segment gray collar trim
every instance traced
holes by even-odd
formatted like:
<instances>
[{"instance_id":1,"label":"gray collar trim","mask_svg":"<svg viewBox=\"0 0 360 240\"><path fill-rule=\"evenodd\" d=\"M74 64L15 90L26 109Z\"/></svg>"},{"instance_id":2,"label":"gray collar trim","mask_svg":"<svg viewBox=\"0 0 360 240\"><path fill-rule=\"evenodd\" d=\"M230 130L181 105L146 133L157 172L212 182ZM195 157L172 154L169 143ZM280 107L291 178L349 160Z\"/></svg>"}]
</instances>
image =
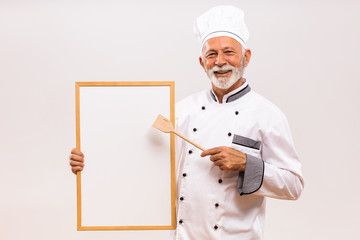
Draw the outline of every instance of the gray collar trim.
<instances>
[{"instance_id":1,"label":"gray collar trim","mask_svg":"<svg viewBox=\"0 0 360 240\"><path fill-rule=\"evenodd\" d=\"M236 93L228 97L226 101L228 104L228 102L232 102L242 97L246 94L251 91L251 89L249 85L247 86L243 89Z\"/></svg>"},{"instance_id":2,"label":"gray collar trim","mask_svg":"<svg viewBox=\"0 0 360 240\"><path fill-rule=\"evenodd\" d=\"M249 92L251 91L251 89L249 85L246 86L246 87L230 96L227 98L226 103L232 102L237 100L245 95ZM210 90L210 95L212 99L216 102L217 102L216 96L214 94L212 90Z\"/></svg>"},{"instance_id":3,"label":"gray collar trim","mask_svg":"<svg viewBox=\"0 0 360 240\"><path fill-rule=\"evenodd\" d=\"M215 102L217 102L217 100L212 90L210 90L210 95Z\"/></svg>"}]
</instances>

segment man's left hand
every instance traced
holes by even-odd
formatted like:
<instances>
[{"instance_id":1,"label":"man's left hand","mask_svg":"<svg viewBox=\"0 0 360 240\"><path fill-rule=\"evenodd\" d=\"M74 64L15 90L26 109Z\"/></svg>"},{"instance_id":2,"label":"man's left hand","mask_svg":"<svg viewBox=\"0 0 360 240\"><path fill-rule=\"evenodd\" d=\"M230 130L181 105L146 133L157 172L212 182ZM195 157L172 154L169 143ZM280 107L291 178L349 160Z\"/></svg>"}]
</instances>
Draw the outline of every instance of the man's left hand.
<instances>
[{"instance_id":1,"label":"man's left hand","mask_svg":"<svg viewBox=\"0 0 360 240\"><path fill-rule=\"evenodd\" d=\"M223 147L217 147L209 149L201 153L201 157L210 156L210 160L217 166L222 170L233 171L243 171L245 170L246 160L246 154L243 153L233 148L229 147L221 146Z\"/></svg>"}]
</instances>

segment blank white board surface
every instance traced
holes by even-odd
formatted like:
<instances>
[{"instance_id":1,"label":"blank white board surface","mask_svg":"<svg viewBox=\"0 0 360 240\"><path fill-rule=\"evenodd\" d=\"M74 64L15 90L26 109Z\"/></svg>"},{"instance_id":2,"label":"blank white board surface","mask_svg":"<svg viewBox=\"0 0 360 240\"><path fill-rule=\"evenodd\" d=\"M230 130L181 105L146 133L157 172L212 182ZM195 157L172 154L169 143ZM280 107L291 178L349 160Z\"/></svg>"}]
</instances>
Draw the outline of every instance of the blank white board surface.
<instances>
[{"instance_id":1,"label":"blank white board surface","mask_svg":"<svg viewBox=\"0 0 360 240\"><path fill-rule=\"evenodd\" d=\"M168 82L144 82L138 83L121 82L104 83L98 82L96 83L78 83L78 137L79 147L85 156L85 167L78 180L78 230L85 230L170 229L175 228L174 209L173 159L173 146L170 134L165 134L155 129L151 126L159 113L170 119L174 119L173 94L173 85Z\"/></svg>"}]
</instances>

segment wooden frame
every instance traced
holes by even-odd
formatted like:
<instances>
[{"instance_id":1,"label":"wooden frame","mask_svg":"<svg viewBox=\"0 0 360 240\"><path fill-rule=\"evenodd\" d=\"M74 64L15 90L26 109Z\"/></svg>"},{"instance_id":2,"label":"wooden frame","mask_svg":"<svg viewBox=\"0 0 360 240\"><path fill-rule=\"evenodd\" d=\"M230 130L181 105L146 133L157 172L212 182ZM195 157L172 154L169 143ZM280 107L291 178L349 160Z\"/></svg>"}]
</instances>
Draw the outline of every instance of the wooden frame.
<instances>
[{"instance_id":1,"label":"wooden frame","mask_svg":"<svg viewBox=\"0 0 360 240\"><path fill-rule=\"evenodd\" d=\"M175 139L173 134L169 135L159 132L163 136L167 136L169 140L167 140L170 146L169 153L170 157L169 166L169 172L170 178L168 183L171 189L169 199L171 203L166 202L170 207L169 220L167 224L130 224L124 225L113 224L109 225L105 224L84 224L84 208L83 203L86 196L84 196L84 190L82 190L82 181L87 174L87 170L94 162L89 161L89 156L84 150L85 158L85 166L82 179L82 172L77 172L77 229L80 230L170 230L176 228L175 199L176 198L175 187ZM81 107L87 105L82 102L83 95L86 96L88 89L96 92L97 90L102 91L102 89L123 89L124 92L132 91L137 88L148 91L147 89L153 89L162 93L165 89L170 92L168 100L164 99L160 101L167 101L170 108L169 110L170 120L174 125L175 120L174 99L174 82L75 82L76 112L76 145L77 149L82 150L81 127L82 125L80 114L85 114L81 111ZM126 105L130 101L122 101L119 107L119 102L113 105L120 108ZM151 126L152 122L147 121L147 122L140 125L147 125ZM102 207L108 205L107 200L100 205ZM156 116L161 113L157 111L153 120L155 120ZM146 203L146 198L144 195L142 201ZM149 98L144 99L144 101L153 101ZM148 177L143 183L145 184L149 181ZM142 192L138 189L133 189L133 191ZM100 126L102 127L106 126L106 122ZM126 168L123 164L121 168ZM152 184L149 188L154 188ZM119 94L115 94L114 96L119 96ZM156 111L156 106L153 110ZM159 103L160 99L156 101ZM104 97L109 94L105 94ZM140 178L142 176L136 176Z\"/></svg>"}]
</instances>

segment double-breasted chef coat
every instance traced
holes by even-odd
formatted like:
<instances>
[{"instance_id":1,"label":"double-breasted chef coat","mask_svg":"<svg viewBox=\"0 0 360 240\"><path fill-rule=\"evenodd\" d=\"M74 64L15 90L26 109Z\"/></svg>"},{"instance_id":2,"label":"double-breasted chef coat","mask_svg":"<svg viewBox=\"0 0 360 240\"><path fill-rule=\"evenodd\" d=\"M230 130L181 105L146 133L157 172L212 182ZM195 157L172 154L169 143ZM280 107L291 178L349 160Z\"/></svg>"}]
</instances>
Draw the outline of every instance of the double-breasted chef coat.
<instances>
[{"instance_id":1,"label":"double-breasted chef coat","mask_svg":"<svg viewBox=\"0 0 360 240\"><path fill-rule=\"evenodd\" d=\"M265 211L265 197L269 197L281 199L297 199L301 194L303 187L303 180L301 174L301 166L296 153L287 120L283 113L273 104L252 90L246 81L241 87L225 95L221 105L212 90L206 90L188 97L176 104L176 130L206 149L221 146L230 146L248 155L245 172L222 171L210 161L208 157L200 158L201 150L176 137L177 218L177 228L171 235L170 239L185 240L254 240L262 239L263 235Z\"/></svg>"}]
</instances>

